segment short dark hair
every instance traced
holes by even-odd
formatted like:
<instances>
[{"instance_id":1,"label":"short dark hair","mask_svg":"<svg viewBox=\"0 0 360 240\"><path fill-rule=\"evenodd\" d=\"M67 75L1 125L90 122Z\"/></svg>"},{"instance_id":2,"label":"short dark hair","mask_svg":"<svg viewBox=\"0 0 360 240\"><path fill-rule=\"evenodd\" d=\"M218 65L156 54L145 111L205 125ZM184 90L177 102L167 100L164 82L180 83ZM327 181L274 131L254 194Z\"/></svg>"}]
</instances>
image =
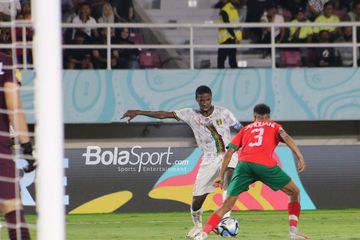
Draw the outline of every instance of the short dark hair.
<instances>
[{"instance_id":1,"label":"short dark hair","mask_svg":"<svg viewBox=\"0 0 360 240\"><path fill-rule=\"evenodd\" d=\"M196 89L195 96L197 99L198 95L207 93L211 95L212 95L212 91L211 90L208 86L202 85L200 86Z\"/></svg>"},{"instance_id":2,"label":"short dark hair","mask_svg":"<svg viewBox=\"0 0 360 240\"><path fill-rule=\"evenodd\" d=\"M264 115L266 114L270 114L271 111L269 106L263 103L259 103L261 104L258 104L254 107L253 112L254 110L254 114Z\"/></svg>"}]
</instances>

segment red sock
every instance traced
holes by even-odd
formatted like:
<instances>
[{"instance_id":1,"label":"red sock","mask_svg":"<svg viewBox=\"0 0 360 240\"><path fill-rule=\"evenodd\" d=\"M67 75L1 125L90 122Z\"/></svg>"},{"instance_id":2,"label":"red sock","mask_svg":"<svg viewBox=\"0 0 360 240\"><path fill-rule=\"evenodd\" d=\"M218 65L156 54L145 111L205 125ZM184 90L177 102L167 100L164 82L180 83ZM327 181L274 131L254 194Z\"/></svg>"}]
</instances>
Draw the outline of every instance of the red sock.
<instances>
[{"instance_id":1,"label":"red sock","mask_svg":"<svg viewBox=\"0 0 360 240\"><path fill-rule=\"evenodd\" d=\"M220 223L221 219L221 217L215 213L213 213L208 220L207 223L204 228L203 231L208 234Z\"/></svg>"},{"instance_id":2,"label":"red sock","mask_svg":"<svg viewBox=\"0 0 360 240\"><path fill-rule=\"evenodd\" d=\"M25 222L23 210L18 210L18 216L16 211L13 211L6 214L5 217L7 224L9 224L8 229L9 239L12 240L22 239L23 240L30 240L30 236L28 228L24 226ZM17 217L21 218L17 220ZM18 224L20 226L15 226Z\"/></svg>"},{"instance_id":3,"label":"red sock","mask_svg":"<svg viewBox=\"0 0 360 240\"><path fill-rule=\"evenodd\" d=\"M300 214L300 208L301 210L300 203L298 202L290 202L288 205L289 224L290 227L297 227L298 221Z\"/></svg>"}]
</instances>

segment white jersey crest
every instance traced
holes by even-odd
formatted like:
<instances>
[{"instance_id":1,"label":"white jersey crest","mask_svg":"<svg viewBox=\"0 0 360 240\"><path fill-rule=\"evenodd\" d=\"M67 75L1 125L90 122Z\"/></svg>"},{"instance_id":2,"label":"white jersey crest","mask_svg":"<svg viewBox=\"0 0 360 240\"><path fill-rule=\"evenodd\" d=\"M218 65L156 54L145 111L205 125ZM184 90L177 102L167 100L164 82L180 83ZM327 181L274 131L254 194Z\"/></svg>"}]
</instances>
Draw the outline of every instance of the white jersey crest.
<instances>
[{"instance_id":1,"label":"white jersey crest","mask_svg":"<svg viewBox=\"0 0 360 240\"><path fill-rule=\"evenodd\" d=\"M214 111L210 116L206 117L201 114L198 110L190 108L186 108L174 111L175 114L178 120L181 120L187 123L192 129L196 139L199 148L205 153L221 153L225 152L225 148L230 142L232 138L230 128L238 124L238 122L232 113L228 109L218 106L214 106Z\"/></svg>"}]
</instances>

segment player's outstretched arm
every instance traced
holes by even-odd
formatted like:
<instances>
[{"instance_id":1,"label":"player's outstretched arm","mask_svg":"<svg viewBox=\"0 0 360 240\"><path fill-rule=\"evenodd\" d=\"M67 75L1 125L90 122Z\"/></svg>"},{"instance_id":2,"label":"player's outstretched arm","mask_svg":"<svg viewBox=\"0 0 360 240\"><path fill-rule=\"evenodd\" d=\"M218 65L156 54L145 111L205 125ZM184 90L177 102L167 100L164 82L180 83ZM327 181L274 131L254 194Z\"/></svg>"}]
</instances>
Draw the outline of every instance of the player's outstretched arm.
<instances>
[{"instance_id":1,"label":"player's outstretched arm","mask_svg":"<svg viewBox=\"0 0 360 240\"><path fill-rule=\"evenodd\" d=\"M304 171L306 166L305 163L303 156L300 150L296 144L291 136L287 134L284 130L280 130L280 135L283 140L286 144L292 151L295 155L297 159L298 165L298 171L300 172Z\"/></svg>"},{"instance_id":2,"label":"player's outstretched arm","mask_svg":"<svg viewBox=\"0 0 360 240\"><path fill-rule=\"evenodd\" d=\"M128 121L130 121L134 118L139 115L141 115L153 118L160 119L171 118L175 118L175 116L173 112L163 111L151 111L133 110L129 110L125 113L124 113L121 119L128 118Z\"/></svg>"},{"instance_id":3,"label":"player's outstretched arm","mask_svg":"<svg viewBox=\"0 0 360 240\"><path fill-rule=\"evenodd\" d=\"M221 168L219 177L215 180L214 185L216 187L220 187L222 188L224 182L225 172L231 160L233 153L234 155L235 150L231 148L229 148L225 154L224 157Z\"/></svg>"}]
</instances>

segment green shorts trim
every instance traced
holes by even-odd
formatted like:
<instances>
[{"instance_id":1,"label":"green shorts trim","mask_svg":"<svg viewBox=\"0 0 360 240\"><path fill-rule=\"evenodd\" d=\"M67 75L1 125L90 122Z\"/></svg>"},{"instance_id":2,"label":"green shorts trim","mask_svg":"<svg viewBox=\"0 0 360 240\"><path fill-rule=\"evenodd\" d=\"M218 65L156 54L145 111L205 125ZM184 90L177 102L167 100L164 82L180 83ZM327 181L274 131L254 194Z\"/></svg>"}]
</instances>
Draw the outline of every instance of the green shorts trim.
<instances>
[{"instance_id":1,"label":"green shorts trim","mask_svg":"<svg viewBox=\"0 0 360 240\"><path fill-rule=\"evenodd\" d=\"M248 162L239 162L237 166L234 171L233 176L227 190L227 194L230 196L236 196L243 192L247 191L249 189L249 185L257 181L261 181L272 189L275 190L280 190L292 180L279 166L269 167L259 164Z\"/></svg>"}]
</instances>

